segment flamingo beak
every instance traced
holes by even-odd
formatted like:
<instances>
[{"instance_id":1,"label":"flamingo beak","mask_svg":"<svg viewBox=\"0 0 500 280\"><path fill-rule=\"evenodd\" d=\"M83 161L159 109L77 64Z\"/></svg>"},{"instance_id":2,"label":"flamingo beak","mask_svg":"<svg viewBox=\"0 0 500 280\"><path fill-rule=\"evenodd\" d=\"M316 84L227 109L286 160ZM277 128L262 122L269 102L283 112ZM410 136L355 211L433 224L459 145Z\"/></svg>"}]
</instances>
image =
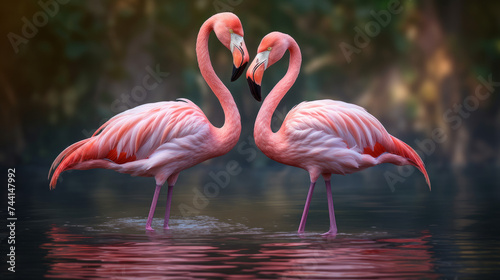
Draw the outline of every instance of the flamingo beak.
<instances>
[{"instance_id":1,"label":"flamingo beak","mask_svg":"<svg viewBox=\"0 0 500 280\"><path fill-rule=\"evenodd\" d=\"M256 100L260 102L262 100L261 93L261 84L264 72L268 65L268 60L270 51L263 51L265 52L258 53L247 71L247 81L249 85L251 93Z\"/></svg>"},{"instance_id":2,"label":"flamingo beak","mask_svg":"<svg viewBox=\"0 0 500 280\"><path fill-rule=\"evenodd\" d=\"M247 81L250 88L251 93L254 98L258 101L261 102L262 98L261 97L261 85L259 85L252 80L251 78L247 77Z\"/></svg>"},{"instance_id":3,"label":"flamingo beak","mask_svg":"<svg viewBox=\"0 0 500 280\"><path fill-rule=\"evenodd\" d=\"M233 70L232 74L231 81L232 82L238 79L244 71L247 65L249 60L249 56L242 36L232 33L231 36L231 51L233 55Z\"/></svg>"},{"instance_id":4,"label":"flamingo beak","mask_svg":"<svg viewBox=\"0 0 500 280\"><path fill-rule=\"evenodd\" d=\"M231 82L236 81L241 75L244 71L248 63L249 62L245 62L239 67L235 67L237 66L233 65L233 70L231 80Z\"/></svg>"}]
</instances>

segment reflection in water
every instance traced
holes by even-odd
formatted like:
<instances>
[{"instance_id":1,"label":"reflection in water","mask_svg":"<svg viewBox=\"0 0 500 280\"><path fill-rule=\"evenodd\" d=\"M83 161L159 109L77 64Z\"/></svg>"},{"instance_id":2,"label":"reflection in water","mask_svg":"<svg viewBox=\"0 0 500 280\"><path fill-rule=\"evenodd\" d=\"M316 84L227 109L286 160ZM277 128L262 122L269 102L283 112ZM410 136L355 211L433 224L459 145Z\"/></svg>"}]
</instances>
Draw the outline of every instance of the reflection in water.
<instances>
[{"instance_id":1,"label":"reflection in water","mask_svg":"<svg viewBox=\"0 0 500 280\"><path fill-rule=\"evenodd\" d=\"M231 180L235 184L226 189L195 217L184 217L174 211L171 220L171 229L165 232L161 229L163 220L161 213L153 222L156 232L146 235L143 229L145 221L143 214L151 201L150 192L137 188L137 181L130 183L128 177L116 187L117 176L103 179L101 185L89 185L83 172L80 180L71 180L72 184L57 192L48 192L45 187L26 189L37 199L16 201L16 207L24 211L23 222L19 229L19 261L18 266L31 268L16 272L17 279L57 278L147 279L354 279L499 279L500 269L500 229L497 225L500 212L499 171L476 171L480 179L458 170L452 176L445 172L436 178L431 193L409 179L392 193L388 190L383 176L373 176L368 169L366 178L381 178L382 182L369 183L354 175L347 177L339 176L335 196L338 213L341 217L341 234L335 239L327 239L320 235L327 227L328 217L324 195L319 188L311 205L313 214L309 218L307 235L297 236L295 229L303 209L304 195L302 174L290 172L277 176L275 171L246 175L245 180ZM192 205L193 193L191 187L178 190L175 203ZM193 187L202 186L201 182L191 182ZM356 182L370 188L356 188ZM40 183L28 181L24 185Z\"/></svg>"},{"instance_id":2,"label":"reflection in water","mask_svg":"<svg viewBox=\"0 0 500 280\"><path fill-rule=\"evenodd\" d=\"M378 278L383 279L392 277L403 278L437 278L433 271L433 267L431 255L428 250L430 247L425 240L430 236L423 235L419 237L404 239L356 239L346 238L332 243L316 244L284 243L264 244L258 257L263 259L259 264L258 270L267 275L282 275L284 279L294 279L299 278L303 279L346 278L358 279L363 278Z\"/></svg>"},{"instance_id":3,"label":"reflection in water","mask_svg":"<svg viewBox=\"0 0 500 280\"><path fill-rule=\"evenodd\" d=\"M102 278L107 279L161 279L165 278L176 279L250 279L263 278L286 279L365 278L438 278L439 274L434 274L433 263L429 242L430 234L426 232L417 237L407 238L393 238L385 234L358 236L341 235L335 239L328 239L315 235L299 237L295 234L235 233L215 234L204 238L197 234L186 234L182 235L161 233L141 234L108 234L76 231L75 228L52 226L47 233L50 241L41 246L48 251L47 257L50 267L45 276L51 278L74 279Z\"/></svg>"},{"instance_id":4,"label":"reflection in water","mask_svg":"<svg viewBox=\"0 0 500 280\"><path fill-rule=\"evenodd\" d=\"M42 248L50 250L46 258L51 259L51 267L48 273L47 277L67 279L71 278L82 279L91 277L112 278L145 278L149 276L178 276L184 279L193 279L198 276L217 277L222 275L216 271L235 268L233 266L214 263L222 263L231 258L224 255L232 252L221 250L217 247L192 244L177 244L167 237L151 234L149 240L142 240L145 236L123 236L113 235L101 237L95 236L82 242L83 237L78 234L69 233L63 228L53 227L47 234L54 241L42 245Z\"/></svg>"}]
</instances>

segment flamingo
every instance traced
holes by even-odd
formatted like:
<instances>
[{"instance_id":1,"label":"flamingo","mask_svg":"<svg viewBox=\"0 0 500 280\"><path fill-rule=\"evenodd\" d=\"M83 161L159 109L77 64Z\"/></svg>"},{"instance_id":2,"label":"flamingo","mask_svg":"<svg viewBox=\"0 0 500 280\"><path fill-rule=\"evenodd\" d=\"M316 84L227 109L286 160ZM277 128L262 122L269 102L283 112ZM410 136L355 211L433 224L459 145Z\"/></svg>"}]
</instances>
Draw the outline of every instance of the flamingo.
<instances>
[{"instance_id":1,"label":"flamingo","mask_svg":"<svg viewBox=\"0 0 500 280\"><path fill-rule=\"evenodd\" d=\"M430 189L430 182L422 160L412 148L400 140L390 135L379 121L362 107L352 104L327 99L301 103L294 107L287 115L278 131L274 134L270 126L273 114L280 101L292 86L297 78L300 70L301 60L301 53L298 45L292 37L286 34L278 32L271 32L263 38L258 48L257 54L247 71L247 80L252 94L256 100L261 101L261 84L264 71L283 57L287 49L290 54L289 66L286 74L275 86L268 95L259 111L255 122L254 135L255 143L264 154L275 161L304 169L309 173L311 183L309 189L298 231L300 234L304 231L314 187L319 176L322 175L325 181L329 211L330 229L325 235L337 235L337 230L330 182L331 174L349 174L383 163L390 163L398 165L412 165L418 168L424 175Z\"/></svg>"},{"instance_id":2,"label":"flamingo","mask_svg":"<svg viewBox=\"0 0 500 280\"><path fill-rule=\"evenodd\" d=\"M101 126L92 137L77 142L65 149L54 161L49 171L49 179L51 171L55 170L50 181L50 188L54 189L60 174L64 171L73 169L84 170L95 168L110 169L135 176L155 177L156 186L146 225L146 230L153 230L151 224L161 187L167 180L168 186L164 228L168 229L172 191L180 172L208 159L223 155L232 149L238 141L241 130L240 115L231 93L216 74L211 64L208 48L209 35L213 30L220 42L233 53L233 73L230 81L236 80L243 72L250 59L243 38L243 29L239 18L231 13L219 13L206 20L199 30L196 45L197 60L202 75L220 102L225 116L224 125L220 128L213 126L200 108L188 99L181 98L176 101L159 102L141 105L123 112L113 117Z\"/></svg>"}]
</instances>

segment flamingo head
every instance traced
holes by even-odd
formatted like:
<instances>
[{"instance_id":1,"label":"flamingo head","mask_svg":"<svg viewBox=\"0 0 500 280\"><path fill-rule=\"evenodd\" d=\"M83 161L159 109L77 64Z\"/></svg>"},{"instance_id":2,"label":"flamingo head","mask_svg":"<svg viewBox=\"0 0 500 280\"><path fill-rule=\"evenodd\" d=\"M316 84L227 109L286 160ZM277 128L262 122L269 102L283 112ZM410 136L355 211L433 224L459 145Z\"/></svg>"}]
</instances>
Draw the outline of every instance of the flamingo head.
<instances>
[{"instance_id":1,"label":"flamingo head","mask_svg":"<svg viewBox=\"0 0 500 280\"><path fill-rule=\"evenodd\" d=\"M263 38L258 48L257 54L253 61L248 68L246 76L252 94L257 101L261 101L261 85L264 72L266 69L281 59L288 48L289 44L289 35L279 32L271 32Z\"/></svg>"},{"instance_id":2,"label":"flamingo head","mask_svg":"<svg viewBox=\"0 0 500 280\"><path fill-rule=\"evenodd\" d=\"M233 56L233 71L231 81L235 81L240 77L249 61L249 55L243 38L244 34L242 25L238 17L232 13L227 12L225 13L219 13L213 17L217 17L214 24L214 31L219 41L231 51Z\"/></svg>"}]
</instances>

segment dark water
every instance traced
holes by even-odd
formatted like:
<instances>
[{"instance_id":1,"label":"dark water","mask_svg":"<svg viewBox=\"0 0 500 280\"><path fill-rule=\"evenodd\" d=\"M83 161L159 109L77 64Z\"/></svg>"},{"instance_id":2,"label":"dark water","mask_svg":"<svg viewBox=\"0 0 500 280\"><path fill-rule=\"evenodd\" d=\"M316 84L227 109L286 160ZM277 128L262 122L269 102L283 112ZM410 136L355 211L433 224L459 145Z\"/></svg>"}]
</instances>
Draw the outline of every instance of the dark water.
<instances>
[{"instance_id":1,"label":"dark water","mask_svg":"<svg viewBox=\"0 0 500 280\"><path fill-rule=\"evenodd\" d=\"M500 273L500 207L498 175L494 170L457 171L449 170L431 172L433 191L429 192L421 175L415 173L391 191L382 175L389 167L377 167L360 175L334 176L332 182L339 235L335 238L324 237L320 234L328 230L328 211L323 182L317 184L304 236L296 233L308 187L307 174L291 167L263 172L245 172L230 178L228 185L204 200L196 200L196 193L213 180L207 173L212 168L204 166L182 175L174 192L171 230L162 230L165 190L159 201L153 225L155 232L144 232L144 227L154 187L151 179L135 178L106 171L84 171L65 174L57 189L50 192L41 170L20 168L17 198L18 220L16 230L16 273L7 272L3 266L2 279L37 279L41 278L68 279L385 279L495 279ZM2 256L7 248L5 238L2 242Z\"/></svg>"}]
</instances>

